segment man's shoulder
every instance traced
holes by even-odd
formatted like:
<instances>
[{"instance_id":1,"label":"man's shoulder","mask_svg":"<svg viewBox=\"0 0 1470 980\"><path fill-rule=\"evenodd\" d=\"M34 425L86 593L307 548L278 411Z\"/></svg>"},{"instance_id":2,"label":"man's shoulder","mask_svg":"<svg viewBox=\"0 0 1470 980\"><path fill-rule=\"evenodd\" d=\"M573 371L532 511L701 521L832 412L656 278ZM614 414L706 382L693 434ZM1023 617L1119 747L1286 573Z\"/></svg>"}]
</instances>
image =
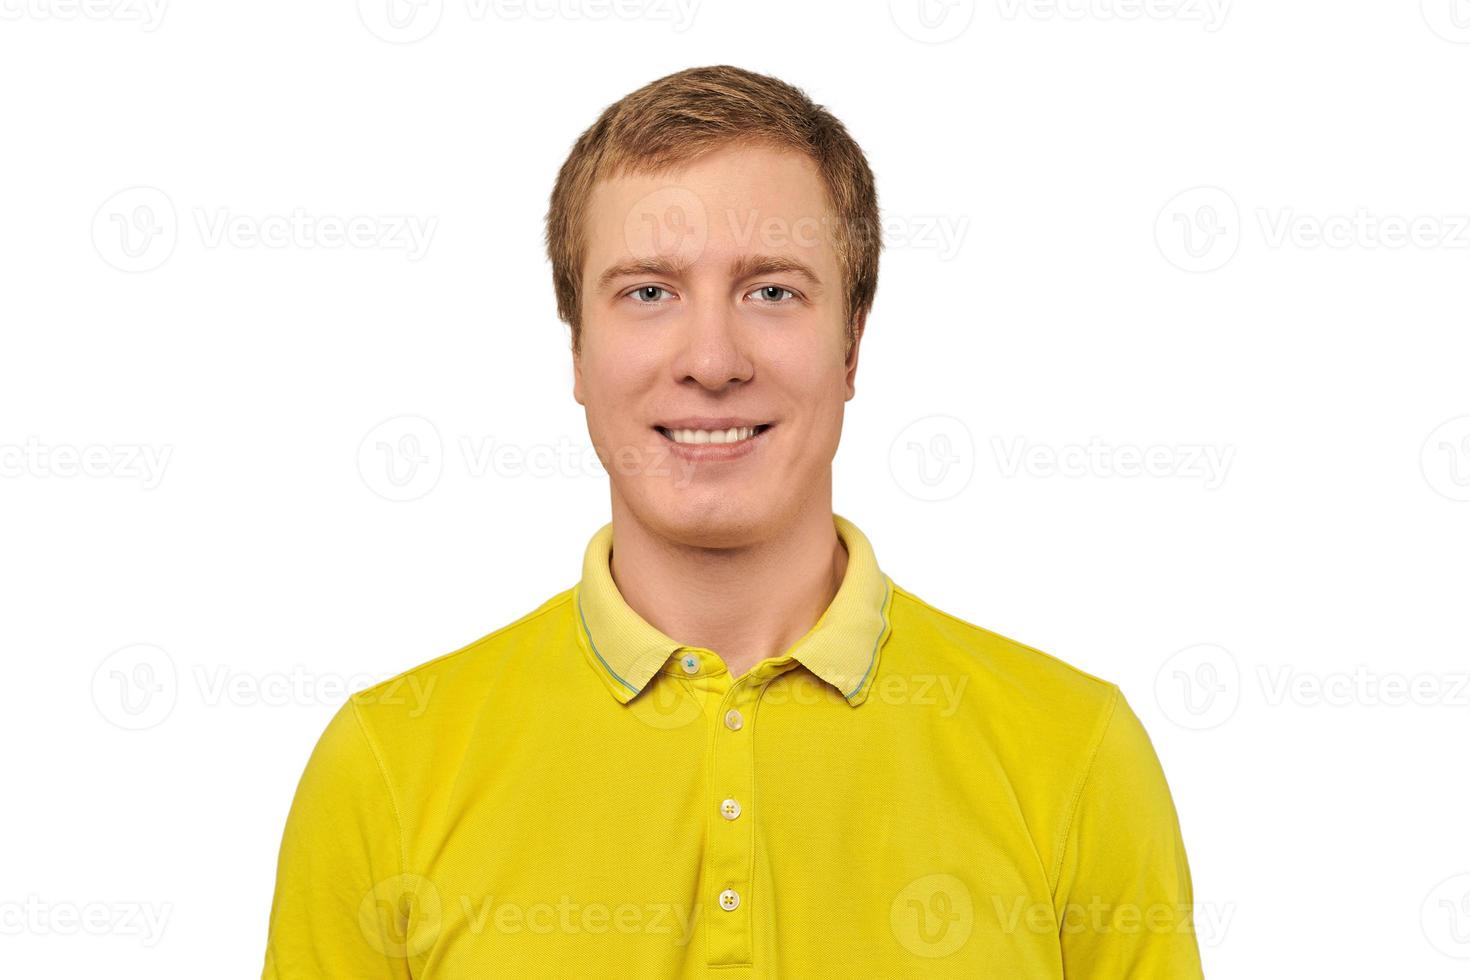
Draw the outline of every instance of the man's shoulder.
<instances>
[{"instance_id":1,"label":"man's shoulder","mask_svg":"<svg viewBox=\"0 0 1470 980\"><path fill-rule=\"evenodd\" d=\"M938 686L950 692L943 737L961 740L972 757L990 762L975 769L984 779L1002 779L1008 785L1053 878L1074 809L1106 732L1129 712L1119 687L1058 657L955 616L895 587L893 614L896 635L906 632L911 640L884 670L938 672Z\"/></svg>"},{"instance_id":2,"label":"man's shoulder","mask_svg":"<svg viewBox=\"0 0 1470 980\"><path fill-rule=\"evenodd\" d=\"M967 687L971 707L988 719L987 726L1008 725L1026 729L1034 742L1043 730L1088 740L1108 718L1120 693L1117 685L1056 656L945 611L895 584L892 614L895 636L910 638L900 658L886 667L902 673L924 671L949 675L951 685Z\"/></svg>"},{"instance_id":3,"label":"man's shoulder","mask_svg":"<svg viewBox=\"0 0 1470 980\"><path fill-rule=\"evenodd\" d=\"M1085 699L1104 700L1110 698L1115 685L1061 658L972 622L933 605L895 583L894 619L903 621L894 624L924 634L929 641L939 640L941 649L957 655L970 669L986 672L990 681L1004 686L1041 687L1056 693L1072 693Z\"/></svg>"},{"instance_id":4,"label":"man's shoulder","mask_svg":"<svg viewBox=\"0 0 1470 980\"><path fill-rule=\"evenodd\" d=\"M567 588L510 622L458 648L421 663L353 694L350 699L361 716L383 726L405 725L421 718L463 718L465 709L482 699L489 687L500 682L528 656L543 652L556 643L555 635L570 630L573 588Z\"/></svg>"}]
</instances>

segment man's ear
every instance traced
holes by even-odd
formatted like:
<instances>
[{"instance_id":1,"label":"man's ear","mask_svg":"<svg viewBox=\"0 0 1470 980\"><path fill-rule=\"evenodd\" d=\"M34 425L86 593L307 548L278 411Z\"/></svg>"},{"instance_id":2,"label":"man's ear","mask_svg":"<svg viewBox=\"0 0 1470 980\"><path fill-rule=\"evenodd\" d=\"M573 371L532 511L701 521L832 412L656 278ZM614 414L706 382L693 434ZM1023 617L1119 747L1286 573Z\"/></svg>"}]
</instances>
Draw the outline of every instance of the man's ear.
<instances>
[{"instance_id":1,"label":"man's ear","mask_svg":"<svg viewBox=\"0 0 1470 980\"><path fill-rule=\"evenodd\" d=\"M858 362L860 344L864 333L867 312L857 314L854 321L853 338L845 360L846 368L846 375L845 379L847 391L846 398L851 399L855 394L855 378Z\"/></svg>"},{"instance_id":2,"label":"man's ear","mask_svg":"<svg viewBox=\"0 0 1470 980\"><path fill-rule=\"evenodd\" d=\"M574 380L573 389L573 397L577 403L585 406L585 402L582 390L582 373L580 355L580 351L573 350L572 356Z\"/></svg>"}]
</instances>

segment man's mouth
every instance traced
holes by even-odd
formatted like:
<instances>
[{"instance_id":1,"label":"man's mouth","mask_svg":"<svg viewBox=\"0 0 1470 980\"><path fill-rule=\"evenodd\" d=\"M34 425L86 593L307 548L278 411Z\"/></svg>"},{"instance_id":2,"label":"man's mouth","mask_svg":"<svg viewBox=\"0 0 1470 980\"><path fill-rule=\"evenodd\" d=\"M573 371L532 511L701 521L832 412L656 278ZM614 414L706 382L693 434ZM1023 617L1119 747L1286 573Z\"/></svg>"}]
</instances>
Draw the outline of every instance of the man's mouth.
<instances>
[{"instance_id":1,"label":"man's mouth","mask_svg":"<svg viewBox=\"0 0 1470 980\"><path fill-rule=\"evenodd\" d=\"M739 426L723 429L655 427L661 435L675 443L695 445L700 444L722 444L737 443L756 438L772 427L772 422L750 426Z\"/></svg>"}]
</instances>

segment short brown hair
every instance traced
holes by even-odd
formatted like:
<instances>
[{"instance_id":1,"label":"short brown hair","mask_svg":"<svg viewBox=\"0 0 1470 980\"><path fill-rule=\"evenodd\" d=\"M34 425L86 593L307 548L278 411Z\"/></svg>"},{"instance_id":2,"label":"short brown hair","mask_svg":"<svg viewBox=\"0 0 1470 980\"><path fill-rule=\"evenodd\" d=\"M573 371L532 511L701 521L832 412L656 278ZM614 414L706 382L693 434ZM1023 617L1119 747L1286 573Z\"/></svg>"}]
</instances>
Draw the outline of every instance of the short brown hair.
<instances>
[{"instance_id":1,"label":"short brown hair","mask_svg":"<svg viewBox=\"0 0 1470 980\"><path fill-rule=\"evenodd\" d=\"M546 218L546 248L551 263L559 317L570 326L572 352L580 353L582 267L585 260L585 215L595 182L630 173L656 173L682 165L709 151L732 144L767 144L805 153L816 165L836 217L832 235L846 290L844 313L848 351L860 332L876 291L881 240L875 182L863 152L836 117L796 87L776 78L727 65L689 68L656 80L614 102L580 135L558 173Z\"/></svg>"}]
</instances>

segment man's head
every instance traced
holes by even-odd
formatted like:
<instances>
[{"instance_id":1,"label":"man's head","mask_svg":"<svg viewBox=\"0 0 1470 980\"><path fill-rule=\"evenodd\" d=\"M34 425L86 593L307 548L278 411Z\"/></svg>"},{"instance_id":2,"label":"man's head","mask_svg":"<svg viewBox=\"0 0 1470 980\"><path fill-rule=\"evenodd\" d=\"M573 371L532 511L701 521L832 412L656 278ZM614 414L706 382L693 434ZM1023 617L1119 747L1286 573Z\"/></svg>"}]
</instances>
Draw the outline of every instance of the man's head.
<instances>
[{"instance_id":1,"label":"man's head","mask_svg":"<svg viewBox=\"0 0 1470 980\"><path fill-rule=\"evenodd\" d=\"M830 466L840 435L844 403L853 393L859 343L876 288L879 249L878 210L872 174L860 149L837 120L797 89L776 79L727 66L689 69L658 80L614 103L581 135L558 175L547 217L547 239L560 315L571 327L576 399L586 407L591 437L612 478L615 509L621 501L642 521L679 540L732 543L793 518L804 504L830 507ZM679 422L706 429L720 419L768 425L738 450L680 446Z\"/></svg>"}]
</instances>

